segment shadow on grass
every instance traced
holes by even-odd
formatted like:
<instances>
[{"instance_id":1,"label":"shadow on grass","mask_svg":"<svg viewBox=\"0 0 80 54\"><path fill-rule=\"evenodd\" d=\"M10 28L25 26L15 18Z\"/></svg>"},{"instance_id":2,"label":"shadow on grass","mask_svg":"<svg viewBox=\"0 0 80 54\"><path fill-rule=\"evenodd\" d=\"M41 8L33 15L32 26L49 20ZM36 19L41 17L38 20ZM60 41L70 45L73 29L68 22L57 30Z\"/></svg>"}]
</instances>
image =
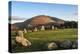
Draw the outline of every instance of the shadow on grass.
<instances>
[{"instance_id":1,"label":"shadow on grass","mask_svg":"<svg viewBox=\"0 0 80 54\"><path fill-rule=\"evenodd\" d=\"M49 50L46 45L47 43L51 42L55 42L58 46L58 48L54 50L62 50L73 49L72 47L65 49L66 48L62 48L58 45L60 45L60 42L58 41L46 41L38 40L34 40L33 42L32 40L32 45L29 47L24 47L19 44L16 44L16 45L12 47L12 51L13 53L22 52L29 52L42 51L51 51L53 50ZM77 49L77 48L73 48L75 49Z\"/></svg>"}]
</instances>

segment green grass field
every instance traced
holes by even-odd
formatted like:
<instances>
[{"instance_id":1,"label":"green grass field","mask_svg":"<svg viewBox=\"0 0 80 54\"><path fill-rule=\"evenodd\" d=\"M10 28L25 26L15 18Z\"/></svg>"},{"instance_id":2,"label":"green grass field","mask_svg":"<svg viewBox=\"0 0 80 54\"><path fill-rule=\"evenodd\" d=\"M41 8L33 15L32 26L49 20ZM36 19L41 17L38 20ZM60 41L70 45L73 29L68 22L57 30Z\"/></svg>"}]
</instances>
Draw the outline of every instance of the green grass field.
<instances>
[{"instance_id":1,"label":"green grass field","mask_svg":"<svg viewBox=\"0 0 80 54\"><path fill-rule=\"evenodd\" d=\"M56 30L49 30L43 31L33 32L29 32L25 34L25 38L27 38L30 42L31 40L32 46L28 48L27 48L19 46L16 46L12 48L13 50L13 52L22 52L35 51L39 51L43 50L43 46L47 43L51 41L60 41L69 40L74 41L78 39L78 33L77 29L58 29ZM15 40L15 36L11 36L13 40L14 38Z\"/></svg>"}]
</instances>

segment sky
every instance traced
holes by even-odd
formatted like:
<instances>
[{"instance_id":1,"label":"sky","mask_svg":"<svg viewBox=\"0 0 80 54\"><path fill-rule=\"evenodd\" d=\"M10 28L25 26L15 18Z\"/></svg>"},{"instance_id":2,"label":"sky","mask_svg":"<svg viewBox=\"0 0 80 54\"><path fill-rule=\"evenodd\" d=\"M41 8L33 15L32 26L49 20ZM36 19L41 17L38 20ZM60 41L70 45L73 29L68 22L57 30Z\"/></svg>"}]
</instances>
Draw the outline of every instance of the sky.
<instances>
[{"instance_id":1,"label":"sky","mask_svg":"<svg viewBox=\"0 0 80 54\"><path fill-rule=\"evenodd\" d=\"M32 2L26 2L16 1L12 1L11 10L11 14L12 18L19 18L16 20L17 19L12 19L12 23L19 22L23 21L35 16L40 15L46 15L59 18L60 19L72 21L77 21L78 17L78 6L76 5L62 4L48 3L38 3L34 2L36 3ZM22 18L24 19L21 19Z\"/></svg>"}]
</instances>

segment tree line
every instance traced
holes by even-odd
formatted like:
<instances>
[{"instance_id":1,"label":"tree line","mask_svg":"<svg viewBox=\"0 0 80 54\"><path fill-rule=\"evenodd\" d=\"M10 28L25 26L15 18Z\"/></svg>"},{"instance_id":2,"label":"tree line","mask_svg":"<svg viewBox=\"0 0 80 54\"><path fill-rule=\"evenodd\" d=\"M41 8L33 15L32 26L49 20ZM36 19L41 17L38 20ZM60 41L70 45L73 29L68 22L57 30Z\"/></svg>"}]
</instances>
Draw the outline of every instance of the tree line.
<instances>
[{"instance_id":1,"label":"tree line","mask_svg":"<svg viewBox=\"0 0 80 54\"><path fill-rule=\"evenodd\" d=\"M78 28L78 22L74 21L65 21L64 25L66 29L67 28Z\"/></svg>"}]
</instances>

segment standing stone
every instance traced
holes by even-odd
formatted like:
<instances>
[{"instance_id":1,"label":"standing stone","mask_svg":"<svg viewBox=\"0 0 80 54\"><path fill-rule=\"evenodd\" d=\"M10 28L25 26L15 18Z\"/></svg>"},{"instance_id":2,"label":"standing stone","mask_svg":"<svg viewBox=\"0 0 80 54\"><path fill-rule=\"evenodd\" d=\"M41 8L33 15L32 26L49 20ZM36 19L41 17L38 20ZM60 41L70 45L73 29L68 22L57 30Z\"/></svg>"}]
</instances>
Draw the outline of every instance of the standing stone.
<instances>
[{"instance_id":1,"label":"standing stone","mask_svg":"<svg viewBox=\"0 0 80 54\"><path fill-rule=\"evenodd\" d=\"M24 29L24 33L27 33L27 31L28 30Z\"/></svg>"},{"instance_id":2,"label":"standing stone","mask_svg":"<svg viewBox=\"0 0 80 54\"><path fill-rule=\"evenodd\" d=\"M38 31L36 27L35 26L34 31Z\"/></svg>"},{"instance_id":3,"label":"standing stone","mask_svg":"<svg viewBox=\"0 0 80 54\"><path fill-rule=\"evenodd\" d=\"M54 26L52 26L52 30L54 30Z\"/></svg>"},{"instance_id":4,"label":"standing stone","mask_svg":"<svg viewBox=\"0 0 80 54\"><path fill-rule=\"evenodd\" d=\"M16 39L15 39L17 43L21 44L23 46L27 47L31 45L31 43L28 39L27 41L27 38L24 37L24 35L23 31L19 30L21 31L18 31L18 36L16 36Z\"/></svg>"},{"instance_id":5,"label":"standing stone","mask_svg":"<svg viewBox=\"0 0 80 54\"><path fill-rule=\"evenodd\" d=\"M45 30L45 27L43 26L42 25L41 30Z\"/></svg>"}]
</instances>

